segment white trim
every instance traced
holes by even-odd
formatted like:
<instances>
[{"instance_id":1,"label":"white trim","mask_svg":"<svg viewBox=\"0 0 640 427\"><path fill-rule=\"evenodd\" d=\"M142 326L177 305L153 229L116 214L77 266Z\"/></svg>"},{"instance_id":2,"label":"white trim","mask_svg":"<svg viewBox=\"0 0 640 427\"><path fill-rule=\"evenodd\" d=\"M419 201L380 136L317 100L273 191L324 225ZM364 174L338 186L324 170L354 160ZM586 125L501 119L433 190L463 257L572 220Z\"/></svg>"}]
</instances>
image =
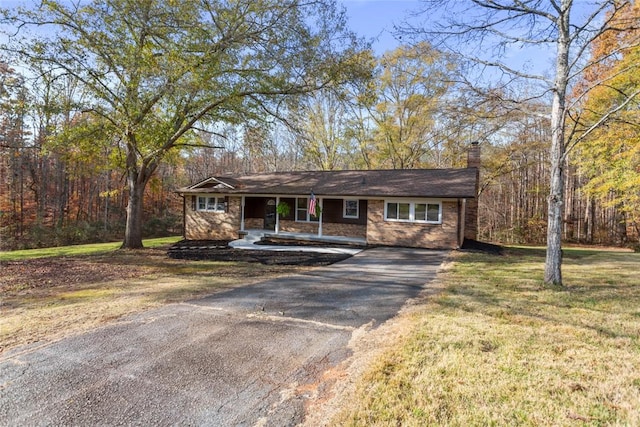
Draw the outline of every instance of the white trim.
<instances>
[{"instance_id":1,"label":"white trim","mask_svg":"<svg viewBox=\"0 0 640 427\"><path fill-rule=\"evenodd\" d=\"M359 217L359 210L360 200L355 198L343 198L343 218L356 219L360 218ZM355 216L351 215L347 215L346 210L347 212L347 201L351 202L355 201L356 203L356 212Z\"/></svg>"},{"instance_id":2,"label":"white trim","mask_svg":"<svg viewBox=\"0 0 640 427\"><path fill-rule=\"evenodd\" d=\"M283 197L286 198L294 198L294 206L295 212L294 217L294 221L298 222L317 223L321 221L322 212L322 208L319 203L320 198L316 196L316 200L317 206L320 206L320 216L314 216L310 215L309 211L309 207L310 195L302 196ZM299 219L298 214L298 199L305 199L305 207L304 209L306 213L306 219ZM304 208L300 208L301 212ZM315 218L317 219L310 219Z\"/></svg>"},{"instance_id":3,"label":"white trim","mask_svg":"<svg viewBox=\"0 0 640 427\"><path fill-rule=\"evenodd\" d=\"M225 196L213 195L208 194L206 195L195 195L196 199L195 210L201 212L224 213L226 212L226 207ZM204 199L204 203L205 209L201 208L200 203L200 199ZM219 209L221 203L222 205L222 209ZM208 207L212 204L213 208ZM213 199L213 203L211 203L211 199Z\"/></svg>"},{"instance_id":4,"label":"white trim","mask_svg":"<svg viewBox=\"0 0 640 427\"><path fill-rule=\"evenodd\" d=\"M300 197L296 196L295 198L294 196L294 207L295 211L294 220L297 222L309 222L309 207L308 205L309 201L309 197ZM304 206L305 207L300 207L298 206L299 202L300 199L305 199ZM304 219L300 219L298 213L298 211L304 211Z\"/></svg>"},{"instance_id":5,"label":"white trim","mask_svg":"<svg viewBox=\"0 0 640 427\"><path fill-rule=\"evenodd\" d=\"M443 209L442 206L442 200L414 199L384 199L384 221L393 222L428 224L442 224ZM409 218L405 219L391 218L388 217L388 204L409 204ZM438 221L428 220L429 205L438 205ZM415 207L419 204L425 205L425 220L415 218Z\"/></svg>"},{"instance_id":6,"label":"white trim","mask_svg":"<svg viewBox=\"0 0 640 427\"><path fill-rule=\"evenodd\" d=\"M318 236L322 238L323 229L322 225L323 205L323 199L321 198L317 198L317 202L320 212L319 216L318 217Z\"/></svg>"},{"instance_id":7,"label":"white trim","mask_svg":"<svg viewBox=\"0 0 640 427\"><path fill-rule=\"evenodd\" d=\"M211 177L194 184L186 188L193 190L193 189L197 189L201 186L208 183L213 182L215 182L224 187L226 187L229 189L234 189L236 188L229 184L214 177Z\"/></svg>"},{"instance_id":8,"label":"white trim","mask_svg":"<svg viewBox=\"0 0 640 427\"><path fill-rule=\"evenodd\" d=\"M255 198L276 198L274 197L286 198L309 197L309 194L294 194L272 193L255 193L233 192L227 192L218 190L211 188L204 188L199 191L193 191L181 193L186 196L209 195L221 195L231 197L242 197L240 196ZM316 198L321 197L325 199L337 200L342 199L354 199L370 201L381 200L393 200L397 197L381 195L379 196L337 195L316 194ZM415 196L414 198L400 197L396 199L413 200L424 200L444 202L452 202L464 199L464 197L427 198L419 196ZM472 196L466 199L474 199Z\"/></svg>"},{"instance_id":9,"label":"white trim","mask_svg":"<svg viewBox=\"0 0 640 427\"><path fill-rule=\"evenodd\" d=\"M275 223L275 228L274 230L276 235L277 233L278 235L280 226L279 221L278 207L280 203L280 197L278 196L276 196L276 204Z\"/></svg>"},{"instance_id":10,"label":"white trim","mask_svg":"<svg viewBox=\"0 0 640 427\"><path fill-rule=\"evenodd\" d=\"M241 199L241 225L240 230L243 231L245 230L245 196L242 196Z\"/></svg>"}]
</instances>

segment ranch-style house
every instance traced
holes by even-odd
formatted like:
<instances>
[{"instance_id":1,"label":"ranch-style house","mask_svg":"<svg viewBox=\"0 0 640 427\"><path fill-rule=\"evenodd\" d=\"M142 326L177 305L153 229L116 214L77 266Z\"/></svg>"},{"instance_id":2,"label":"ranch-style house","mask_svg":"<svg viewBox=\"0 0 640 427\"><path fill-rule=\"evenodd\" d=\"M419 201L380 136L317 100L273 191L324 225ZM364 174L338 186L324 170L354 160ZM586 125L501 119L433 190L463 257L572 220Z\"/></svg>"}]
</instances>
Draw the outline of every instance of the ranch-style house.
<instances>
[{"instance_id":1,"label":"ranch-style house","mask_svg":"<svg viewBox=\"0 0 640 427\"><path fill-rule=\"evenodd\" d=\"M340 171L302 171L250 174L242 176L215 176L179 190L184 199L184 238L191 240L227 240L240 238L251 232L270 237L344 241L361 244L399 246L426 248L458 248L465 239L477 239L477 224L480 148L474 141L468 151L468 167L456 169L356 170Z\"/></svg>"}]
</instances>

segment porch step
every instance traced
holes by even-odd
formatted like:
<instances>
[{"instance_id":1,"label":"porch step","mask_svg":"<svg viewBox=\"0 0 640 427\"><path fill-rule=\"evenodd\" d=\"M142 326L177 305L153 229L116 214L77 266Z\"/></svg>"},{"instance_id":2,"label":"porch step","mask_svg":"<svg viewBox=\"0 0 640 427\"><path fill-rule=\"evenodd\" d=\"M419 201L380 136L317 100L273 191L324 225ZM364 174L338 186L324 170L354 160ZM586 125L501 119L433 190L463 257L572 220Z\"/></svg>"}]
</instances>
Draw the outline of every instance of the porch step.
<instances>
[{"instance_id":1,"label":"porch step","mask_svg":"<svg viewBox=\"0 0 640 427\"><path fill-rule=\"evenodd\" d=\"M263 236L267 239L296 241L303 245L307 242L322 243L329 245L334 244L343 245L358 246L363 247L367 245L365 238L338 236L319 236L315 234L295 233L274 233L266 231Z\"/></svg>"},{"instance_id":2,"label":"porch step","mask_svg":"<svg viewBox=\"0 0 640 427\"><path fill-rule=\"evenodd\" d=\"M248 244L253 244L259 241L263 238L265 233L262 231L250 230L246 230L243 238L229 242L228 246L232 247L245 246Z\"/></svg>"}]
</instances>

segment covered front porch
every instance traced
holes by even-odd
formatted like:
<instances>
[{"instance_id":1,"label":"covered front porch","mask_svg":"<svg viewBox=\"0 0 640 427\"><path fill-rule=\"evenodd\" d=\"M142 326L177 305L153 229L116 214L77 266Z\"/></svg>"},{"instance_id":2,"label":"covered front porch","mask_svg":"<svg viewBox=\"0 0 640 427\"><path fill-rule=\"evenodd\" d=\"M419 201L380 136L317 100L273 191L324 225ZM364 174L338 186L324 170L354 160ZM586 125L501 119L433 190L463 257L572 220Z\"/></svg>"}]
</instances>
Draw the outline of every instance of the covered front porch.
<instances>
[{"instance_id":1,"label":"covered front porch","mask_svg":"<svg viewBox=\"0 0 640 427\"><path fill-rule=\"evenodd\" d=\"M317 208L315 216L309 208L310 196L279 196L242 196L241 207L240 229L238 232L241 237L251 234L271 239L287 240L355 245L366 246L367 224L367 200L318 197L315 201Z\"/></svg>"}]
</instances>

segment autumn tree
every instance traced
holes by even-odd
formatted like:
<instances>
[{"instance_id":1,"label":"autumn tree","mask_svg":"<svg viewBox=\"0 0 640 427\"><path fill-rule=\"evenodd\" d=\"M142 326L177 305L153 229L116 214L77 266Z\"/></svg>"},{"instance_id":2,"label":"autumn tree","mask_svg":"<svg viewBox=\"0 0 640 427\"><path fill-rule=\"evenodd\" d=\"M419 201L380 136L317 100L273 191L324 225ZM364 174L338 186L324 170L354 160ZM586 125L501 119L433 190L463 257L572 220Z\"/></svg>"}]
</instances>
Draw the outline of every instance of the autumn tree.
<instances>
[{"instance_id":1,"label":"autumn tree","mask_svg":"<svg viewBox=\"0 0 640 427\"><path fill-rule=\"evenodd\" d=\"M122 155L122 167L126 171L128 186L127 220L123 248L142 248L142 219L144 190L155 171L169 152L193 144L193 132L208 123L239 123L277 112L278 103L287 96L314 91L331 83L338 84L348 78L359 66L350 59L359 48L358 41L347 31L344 14L330 0L317 0L303 3L293 0L239 0L229 1L209 0L166 2L151 0L98 0L86 2L42 1L29 8L19 8L7 12L5 19L16 28L39 27L32 36L21 31L3 48L25 60L36 62L58 74L71 76L81 84L82 96L77 99L81 111L96 118L93 122ZM87 127L87 137L95 131Z\"/></svg>"},{"instance_id":2,"label":"autumn tree","mask_svg":"<svg viewBox=\"0 0 640 427\"><path fill-rule=\"evenodd\" d=\"M0 228L6 224L11 224L13 237L18 238L23 234L25 225L25 192L28 186L28 167L31 154L27 139L28 130L26 126L27 106L27 95L24 77L4 62L0 62L0 221Z\"/></svg>"},{"instance_id":3,"label":"autumn tree","mask_svg":"<svg viewBox=\"0 0 640 427\"><path fill-rule=\"evenodd\" d=\"M377 73L378 84L375 95L375 102L371 106L369 112L376 125L374 133L375 159L376 166L397 169L423 167L432 164L430 157L431 151L438 138L436 122L444 100L451 86L450 74L452 65L446 56L424 41L413 46L402 46L385 54L380 58Z\"/></svg>"},{"instance_id":4,"label":"autumn tree","mask_svg":"<svg viewBox=\"0 0 640 427\"><path fill-rule=\"evenodd\" d=\"M540 244L546 241L545 225L547 210L548 180L549 124L547 118L541 115L535 116L516 111L510 111L508 115L486 121L496 121L503 126L494 128L494 133L490 138L495 142L482 145L484 154L480 206L480 216L483 220L479 227L480 233L491 240L509 243L531 243ZM536 106L532 105L527 108L533 112ZM541 104L540 109L547 108Z\"/></svg>"},{"instance_id":5,"label":"autumn tree","mask_svg":"<svg viewBox=\"0 0 640 427\"><path fill-rule=\"evenodd\" d=\"M640 115L638 111L640 104L638 99L627 102L628 97L640 89L640 79L637 74L640 63L640 47L633 43L639 35L637 29L618 33L603 34L594 41L592 57L601 57L604 52L617 52L617 55L590 65L577 88L592 87L587 96L578 99L578 106L571 116L575 129L595 128L579 147L577 157L580 169L588 179L585 189L588 195L602 202L604 207L614 209L616 214L614 230L618 230L616 243L626 243L626 229L628 223L633 225L640 235ZM640 21L640 6L636 4L623 11L616 19L619 25L624 25L626 21ZM607 116L602 120L603 112L616 109L615 113Z\"/></svg>"},{"instance_id":6,"label":"autumn tree","mask_svg":"<svg viewBox=\"0 0 640 427\"><path fill-rule=\"evenodd\" d=\"M348 134L349 130L348 126L349 116L348 102L342 94L332 88L317 92L311 96L302 98L292 109L291 117L288 123L299 145L303 163L312 169L325 170L347 169L351 150Z\"/></svg>"},{"instance_id":7,"label":"autumn tree","mask_svg":"<svg viewBox=\"0 0 640 427\"><path fill-rule=\"evenodd\" d=\"M539 99L547 100L550 131L547 245L544 279L546 284L562 285L561 263L562 253L561 249L564 199L565 167L569 151L592 131L595 127L585 129L569 128L568 117L574 106L569 96L571 88L579 77L593 64L601 62L617 55L619 50L603 52L601 57L590 57L592 44L595 39L607 33L617 34L628 31L636 25L635 21L621 18L625 11L633 5L632 1L602 0L588 5L571 0L529 1L494 0L448 1L438 0L422 0L423 7L417 14L425 18L442 17L437 23L411 25L404 29L405 34L428 38L438 49L445 49L467 60L469 66L461 79L479 91L489 86L492 94L498 87L503 95L503 102L515 109L524 108L526 100ZM600 122L630 102L637 92L628 92L612 109L601 112ZM540 88L535 92L522 92L509 89L513 84L525 80ZM625 45L637 44L637 36L625 40ZM546 63L551 63L547 71Z\"/></svg>"}]
</instances>

